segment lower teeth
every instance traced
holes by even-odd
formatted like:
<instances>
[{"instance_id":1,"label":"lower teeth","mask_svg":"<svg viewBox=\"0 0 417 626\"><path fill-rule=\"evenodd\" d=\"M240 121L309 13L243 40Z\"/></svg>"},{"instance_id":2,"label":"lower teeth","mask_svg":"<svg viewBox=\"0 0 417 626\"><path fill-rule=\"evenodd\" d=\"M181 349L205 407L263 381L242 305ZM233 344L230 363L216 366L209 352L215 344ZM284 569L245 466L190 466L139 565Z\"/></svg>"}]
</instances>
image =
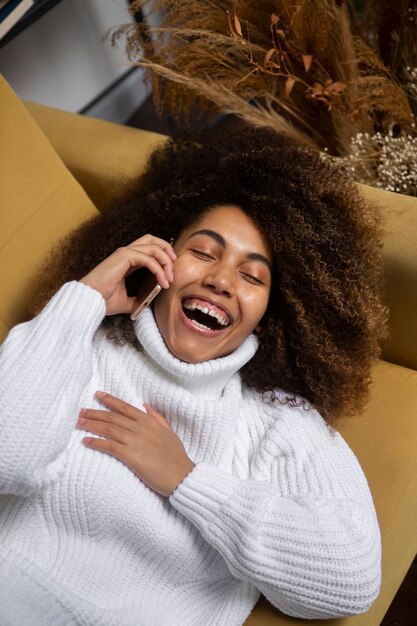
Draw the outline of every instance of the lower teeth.
<instances>
[{"instance_id":1,"label":"lower teeth","mask_svg":"<svg viewBox=\"0 0 417 626\"><path fill-rule=\"evenodd\" d=\"M200 323L195 320L191 320L192 324L197 327L204 330L209 330L211 331L212 329Z\"/></svg>"}]
</instances>

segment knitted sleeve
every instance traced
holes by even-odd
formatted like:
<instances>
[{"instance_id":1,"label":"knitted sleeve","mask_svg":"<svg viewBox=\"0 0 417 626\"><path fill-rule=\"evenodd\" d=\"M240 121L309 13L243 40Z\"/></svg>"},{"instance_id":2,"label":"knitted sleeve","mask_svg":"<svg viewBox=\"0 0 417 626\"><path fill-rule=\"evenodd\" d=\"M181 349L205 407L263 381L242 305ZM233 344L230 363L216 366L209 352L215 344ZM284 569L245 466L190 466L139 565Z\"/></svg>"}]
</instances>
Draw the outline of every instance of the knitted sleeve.
<instances>
[{"instance_id":1,"label":"knitted sleeve","mask_svg":"<svg viewBox=\"0 0 417 626\"><path fill-rule=\"evenodd\" d=\"M220 552L234 576L253 583L275 607L292 616L309 619L321 619L351 615L366 611L380 592L380 535L375 511L367 483L357 460L340 435L331 431L316 411L281 407L281 413L266 431L261 444L251 463L249 480L241 480L205 463L198 463L170 497L171 504L195 525L210 544Z\"/></svg>"},{"instance_id":2,"label":"knitted sleeve","mask_svg":"<svg viewBox=\"0 0 417 626\"><path fill-rule=\"evenodd\" d=\"M90 379L92 370L92 338L105 313L104 301L99 293L80 283L72 282L64 285L37 317L12 329L0 349L0 493L11 493L26 496L41 488L59 474L65 463L65 450L78 416L78 405L82 391Z\"/></svg>"}]
</instances>

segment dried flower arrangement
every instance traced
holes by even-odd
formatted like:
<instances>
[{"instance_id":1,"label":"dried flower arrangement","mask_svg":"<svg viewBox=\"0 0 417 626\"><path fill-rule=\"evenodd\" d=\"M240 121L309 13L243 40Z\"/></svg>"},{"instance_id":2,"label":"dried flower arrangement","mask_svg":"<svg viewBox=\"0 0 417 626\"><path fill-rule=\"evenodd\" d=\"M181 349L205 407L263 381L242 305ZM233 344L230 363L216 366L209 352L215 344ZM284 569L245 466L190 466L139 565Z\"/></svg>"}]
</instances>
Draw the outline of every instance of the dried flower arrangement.
<instances>
[{"instance_id":1,"label":"dried flower arrangement","mask_svg":"<svg viewBox=\"0 0 417 626\"><path fill-rule=\"evenodd\" d=\"M146 23L118 27L110 33L113 44L125 37L127 54L131 61L145 68L157 108L162 115L166 112L184 124L191 115L212 118L220 113L233 114L251 124L270 127L277 131L289 134L321 152L323 157L338 160L355 180L411 195L417 195L417 129L415 123L417 110L417 0L303 0L175 0L136 0L130 4L133 12L140 10L147 16ZM151 27L152 15L157 10L160 16L159 25Z\"/></svg>"}]
</instances>

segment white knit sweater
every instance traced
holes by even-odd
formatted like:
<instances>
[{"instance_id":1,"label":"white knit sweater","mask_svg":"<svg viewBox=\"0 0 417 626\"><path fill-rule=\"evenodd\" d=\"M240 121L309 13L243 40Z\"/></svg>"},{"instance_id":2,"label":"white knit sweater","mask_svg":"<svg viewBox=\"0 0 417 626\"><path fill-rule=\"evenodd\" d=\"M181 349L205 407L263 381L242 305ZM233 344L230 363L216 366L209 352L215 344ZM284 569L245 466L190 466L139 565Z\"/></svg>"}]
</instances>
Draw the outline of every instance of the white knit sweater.
<instances>
[{"instance_id":1,"label":"white knit sweater","mask_svg":"<svg viewBox=\"0 0 417 626\"><path fill-rule=\"evenodd\" d=\"M340 436L330 430L315 410L262 402L260 396L242 386L238 371L254 354L258 343L252 335L231 356L193 365L179 361L167 349L149 309L134 324L143 352L130 345L116 346L99 327L106 309L101 294L76 281L65 285L36 319L13 328L2 347L0 362L0 478L0 516L0 626L239 626L245 621L261 592L276 606L290 615L308 618L325 618L364 612L378 595L380 580L380 535L368 484L353 454ZM169 420L196 466L168 499L154 493L117 459L85 447L75 426L80 407L100 407L93 394L100 388L140 408L146 400Z\"/></svg>"}]
</instances>

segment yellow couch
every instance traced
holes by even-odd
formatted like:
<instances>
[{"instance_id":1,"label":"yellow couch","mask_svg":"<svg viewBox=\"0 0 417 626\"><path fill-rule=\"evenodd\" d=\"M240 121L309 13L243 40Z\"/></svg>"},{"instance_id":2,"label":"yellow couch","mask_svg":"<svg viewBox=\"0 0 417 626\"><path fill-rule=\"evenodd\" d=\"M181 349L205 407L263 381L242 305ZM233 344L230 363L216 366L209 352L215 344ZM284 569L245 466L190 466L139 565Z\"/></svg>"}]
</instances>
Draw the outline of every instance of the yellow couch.
<instances>
[{"instance_id":1,"label":"yellow couch","mask_svg":"<svg viewBox=\"0 0 417 626\"><path fill-rule=\"evenodd\" d=\"M23 104L0 76L0 341L12 326L28 317L28 305L33 294L32 276L50 247L70 230L94 213L106 210L124 187L140 173L149 153L157 143L164 140L163 136L59 111L31 103ZM381 594L372 608L364 615L318 623L345 626L378 626L417 552L417 240L417 200L363 186L363 194L382 206L387 216L388 230L384 250L387 284L387 299L391 312L390 321L391 339L384 352L384 359L375 366L369 405L361 418L341 420L339 429L360 460L374 497L382 533L383 547L383 573ZM279 626L301 624L306 622L285 617L262 598L246 622L246 626Z\"/></svg>"}]
</instances>

